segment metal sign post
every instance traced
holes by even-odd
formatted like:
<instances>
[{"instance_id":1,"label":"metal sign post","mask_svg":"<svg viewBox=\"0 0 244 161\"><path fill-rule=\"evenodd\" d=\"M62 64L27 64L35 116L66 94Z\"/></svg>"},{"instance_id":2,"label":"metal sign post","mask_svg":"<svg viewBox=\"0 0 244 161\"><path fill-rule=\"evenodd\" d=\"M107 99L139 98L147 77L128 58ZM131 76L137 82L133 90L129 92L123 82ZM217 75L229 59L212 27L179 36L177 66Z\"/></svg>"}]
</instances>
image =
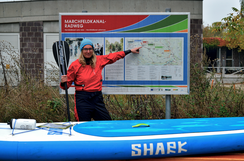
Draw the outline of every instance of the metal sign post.
<instances>
[{"instance_id":1,"label":"metal sign post","mask_svg":"<svg viewBox=\"0 0 244 161\"><path fill-rule=\"evenodd\" d=\"M171 117L171 95L166 95L166 106L165 115L165 119L170 119Z\"/></svg>"},{"instance_id":2,"label":"metal sign post","mask_svg":"<svg viewBox=\"0 0 244 161\"><path fill-rule=\"evenodd\" d=\"M171 119L171 95L166 95L166 106L165 115L165 119ZM165 12L171 12L171 8L167 8L166 7Z\"/></svg>"}]
</instances>

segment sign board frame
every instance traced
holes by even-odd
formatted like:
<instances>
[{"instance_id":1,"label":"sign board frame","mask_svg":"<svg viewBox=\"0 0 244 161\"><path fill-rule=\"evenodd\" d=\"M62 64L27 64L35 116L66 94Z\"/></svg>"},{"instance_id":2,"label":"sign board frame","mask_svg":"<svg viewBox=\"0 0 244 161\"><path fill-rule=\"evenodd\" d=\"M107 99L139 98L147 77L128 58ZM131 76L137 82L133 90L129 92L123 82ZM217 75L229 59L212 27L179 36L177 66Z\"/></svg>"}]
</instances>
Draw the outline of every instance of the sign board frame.
<instances>
[{"instance_id":1,"label":"sign board frame","mask_svg":"<svg viewBox=\"0 0 244 161\"><path fill-rule=\"evenodd\" d=\"M85 38L91 39L96 49L99 45L103 47L97 55L118 51L123 51L138 46L142 46L139 54L128 54L125 58L105 67L102 73L103 79L103 94L161 94L165 95L190 94L190 35L190 12L177 13L173 12L133 13L108 13L59 13L59 40L68 41L71 46L71 59L70 63L78 58L79 52L79 43ZM69 87L69 94L75 94L75 86ZM61 89L60 94L64 93Z\"/></svg>"}]
</instances>

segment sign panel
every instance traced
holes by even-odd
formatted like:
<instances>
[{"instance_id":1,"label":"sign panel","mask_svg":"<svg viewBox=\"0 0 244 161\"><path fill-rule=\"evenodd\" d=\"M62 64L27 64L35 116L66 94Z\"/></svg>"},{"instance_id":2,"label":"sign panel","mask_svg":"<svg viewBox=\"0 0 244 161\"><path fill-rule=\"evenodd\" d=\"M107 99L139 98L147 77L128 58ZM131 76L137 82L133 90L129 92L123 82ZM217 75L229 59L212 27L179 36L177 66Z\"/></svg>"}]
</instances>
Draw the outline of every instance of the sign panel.
<instances>
[{"instance_id":1,"label":"sign panel","mask_svg":"<svg viewBox=\"0 0 244 161\"><path fill-rule=\"evenodd\" d=\"M64 40L68 42L70 47L71 57L70 63L77 59L80 53L79 46L81 41L85 38L92 40L96 55L104 55L118 51L122 51L141 46L140 54L130 54L114 63L106 66L102 72L103 80L103 93L108 94L189 94L189 46L190 30L189 26L190 22L190 13L170 13L165 13L83 13L79 14L75 13L60 13L59 17L60 27L60 40ZM74 86L69 89L69 93L75 93Z\"/></svg>"}]
</instances>

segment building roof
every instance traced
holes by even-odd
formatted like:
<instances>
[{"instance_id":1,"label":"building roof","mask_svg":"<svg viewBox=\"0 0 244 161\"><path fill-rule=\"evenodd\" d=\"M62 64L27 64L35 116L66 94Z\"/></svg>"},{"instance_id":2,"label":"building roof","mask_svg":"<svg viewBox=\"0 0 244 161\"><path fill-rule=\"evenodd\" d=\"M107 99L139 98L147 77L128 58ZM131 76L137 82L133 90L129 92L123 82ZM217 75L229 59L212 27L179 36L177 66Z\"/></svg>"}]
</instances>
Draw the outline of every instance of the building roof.
<instances>
[{"instance_id":1,"label":"building roof","mask_svg":"<svg viewBox=\"0 0 244 161\"><path fill-rule=\"evenodd\" d=\"M206 37L204 38L203 39L203 44L206 46L210 46L214 47L215 46L222 47L226 46L226 44L227 42L221 38L219 37Z\"/></svg>"}]
</instances>

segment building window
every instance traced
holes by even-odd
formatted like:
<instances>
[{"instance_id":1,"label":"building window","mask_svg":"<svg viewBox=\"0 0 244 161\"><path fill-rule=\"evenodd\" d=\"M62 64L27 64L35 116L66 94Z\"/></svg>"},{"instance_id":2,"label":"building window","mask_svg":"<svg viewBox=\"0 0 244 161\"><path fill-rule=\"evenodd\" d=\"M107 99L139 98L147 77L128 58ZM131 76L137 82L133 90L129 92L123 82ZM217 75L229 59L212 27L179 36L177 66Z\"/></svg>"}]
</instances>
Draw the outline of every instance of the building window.
<instances>
[{"instance_id":1,"label":"building window","mask_svg":"<svg viewBox=\"0 0 244 161\"><path fill-rule=\"evenodd\" d=\"M232 67L233 65L233 52L231 48L231 50L227 49L226 52L226 67Z\"/></svg>"},{"instance_id":2,"label":"building window","mask_svg":"<svg viewBox=\"0 0 244 161\"><path fill-rule=\"evenodd\" d=\"M55 86L59 85L59 69L54 58L52 50L52 46L54 42L59 41L59 34L57 33L44 33L44 63L45 67L44 74L45 83L49 84L50 85Z\"/></svg>"},{"instance_id":3,"label":"building window","mask_svg":"<svg viewBox=\"0 0 244 161\"><path fill-rule=\"evenodd\" d=\"M19 65L18 65L20 61L20 42L19 33L0 33L0 78L0 86L4 86L7 82L8 85L15 86L19 83L21 77L20 76L20 72ZM5 78L6 75L6 80Z\"/></svg>"}]
</instances>

